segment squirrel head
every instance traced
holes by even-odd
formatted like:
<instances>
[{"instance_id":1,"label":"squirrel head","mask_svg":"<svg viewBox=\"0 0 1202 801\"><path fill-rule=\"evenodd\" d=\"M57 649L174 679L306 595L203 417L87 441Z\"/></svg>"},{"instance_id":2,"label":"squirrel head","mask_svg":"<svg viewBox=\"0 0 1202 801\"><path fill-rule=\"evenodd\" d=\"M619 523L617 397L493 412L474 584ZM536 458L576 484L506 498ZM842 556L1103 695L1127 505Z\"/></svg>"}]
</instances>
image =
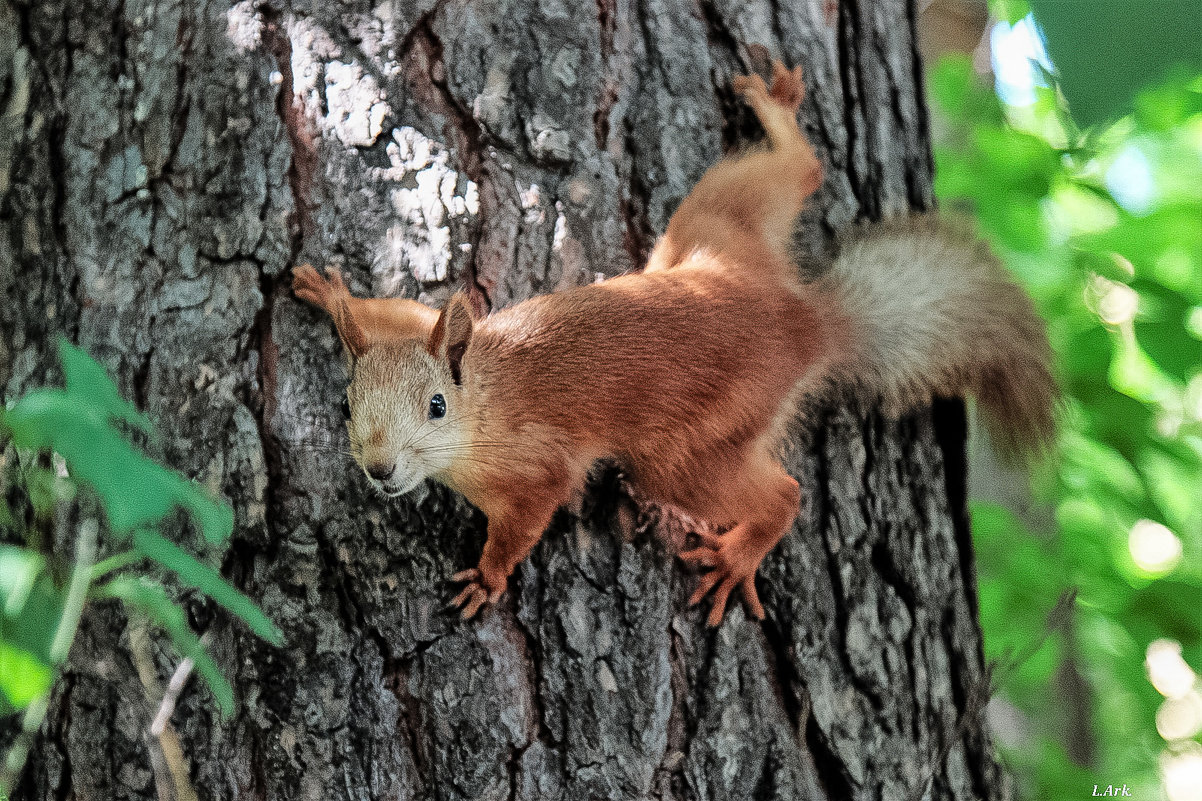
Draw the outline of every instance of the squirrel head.
<instances>
[{"instance_id":1,"label":"squirrel head","mask_svg":"<svg viewBox=\"0 0 1202 801\"><path fill-rule=\"evenodd\" d=\"M390 497L409 492L428 477L437 477L452 467L456 460L467 456L474 426L463 381L462 363L475 325L465 295L454 295L442 311L428 338L390 342L352 352L351 380L347 390L348 431L354 457L375 486Z\"/></svg>"}]
</instances>

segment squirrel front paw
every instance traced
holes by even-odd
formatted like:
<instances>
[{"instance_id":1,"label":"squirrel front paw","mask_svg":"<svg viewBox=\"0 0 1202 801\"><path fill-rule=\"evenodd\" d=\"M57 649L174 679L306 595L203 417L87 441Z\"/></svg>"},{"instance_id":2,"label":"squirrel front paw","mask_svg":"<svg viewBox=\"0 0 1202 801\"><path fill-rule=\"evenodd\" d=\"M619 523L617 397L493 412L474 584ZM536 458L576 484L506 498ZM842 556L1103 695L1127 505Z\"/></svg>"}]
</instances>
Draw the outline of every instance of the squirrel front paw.
<instances>
[{"instance_id":1,"label":"squirrel front paw","mask_svg":"<svg viewBox=\"0 0 1202 801\"><path fill-rule=\"evenodd\" d=\"M486 604L494 604L502 597L507 585L507 578L490 582L479 568L471 568L454 574L451 578L452 582L468 582L462 591L450 602L449 609L459 609L461 618L465 620L473 618Z\"/></svg>"},{"instance_id":2,"label":"squirrel front paw","mask_svg":"<svg viewBox=\"0 0 1202 801\"><path fill-rule=\"evenodd\" d=\"M293 289L295 296L332 313L337 302L350 295L337 268L326 267L326 277L322 277L314 267L306 263L293 269Z\"/></svg>"},{"instance_id":3,"label":"squirrel front paw","mask_svg":"<svg viewBox=\"0 0 1202 801\"><path fill-rule=\"evenodd\" d=\"M800 65L790 70L780 61L773 61L773 76L771 89L760 76L754 74L735 77L733 81L734 90L751 102L757 99L767 98L793 112L799 108L804 98L805 90Z\"/></svg>"}]
</instances>

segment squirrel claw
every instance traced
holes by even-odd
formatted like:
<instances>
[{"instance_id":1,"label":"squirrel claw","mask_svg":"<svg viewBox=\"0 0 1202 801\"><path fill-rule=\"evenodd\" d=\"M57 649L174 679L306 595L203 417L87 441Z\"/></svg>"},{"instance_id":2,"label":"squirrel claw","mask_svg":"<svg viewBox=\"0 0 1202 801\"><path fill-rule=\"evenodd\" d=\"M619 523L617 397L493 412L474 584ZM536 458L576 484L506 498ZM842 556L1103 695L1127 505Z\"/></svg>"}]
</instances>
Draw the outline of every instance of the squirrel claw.
<instances>
[{"instance_id":1,"label":"squirrel claw","mask_svg":"<svg viewBox=\"0 0 1202 801\"><path fill-rule=\"evenodd\" d=\"M752 617L758 620L764 619L765 613L754 584L754 574L740 578L717 568L702 575L697 588L688 601L688 606L696 606L715 587L711 609L707 619L707 626L716 627L722 623L730 594L737 585L740 589L748 612Z\"/></svg>"},{"instance_id":2,"label":"squirrel claw","mask_svg":"<svg viewBox=\"0 0 1202 801\"><path fill-rule=\"evenodd\" d=\"M695 606L713 591L713 601L706 623L712 627L721 625L730 594L737 586L740 590L749 614L756 619L764 619L764 611L754 584L755 572L761 559L747 557L736 530L723 535L698 533L702 546L680 554L680 558L684 561L713 569L700 575L696 589L688 600L688 606Z\"/></svg>"},{"instance_id":3,"label":"squirrel claw","mask_svg":"<svg viewBox=\"0 0 1202 801\"><path fill-rule=\"evenodd\" d=\"M746 97L757 94L768 95L768 88L762 77L756 74L750 74L733 77L732 86L735 92Z\"/></svg>"},{"instance_id":4,"label":"squirrel claw","mask_svg":"<svg viewBox=\"0 0 1202 801\"><path fill-rule=\"evenodd\" d=\"M770 98L773 102L795 112L804 98L805 90L801 67L797 66L790 70L781 61L777 60L773 62L773 77L770 89L762 77L756 74L737 76L732 80L732 86L735 92L745 97L749 101L760 98Z\"/></svg>"},{"instance_id":5,"label":"squirrel claw","mask_svg":"<svg viewBox=\"0 0 1202 801\"><path fill-rule=\"evenodd\" d=\"M488 593L482 586L476 583L471 583L460 592L451 602L451 606L455 608L461 608L460 614L462 619L467 620L475 616L488 600Z\"/></svg>"},{"instance_id":6,"label":"squirrel claw","mask_svg":"<svg viewBox=\"0 0 1202 801\"><path fill-rule=\"evenodd\" d=\"M496 603L504 593L504 586L498 589L490 588L484 583L483 575L478 568L471 568L452 574L450 581L455 582L467 582L467 584L450 603L447 608L448 611L458 609L462 619L467 620L473 618L485 605Z\"/></svg>"},{"instance_id":7,"label":"squirrel claw","mask_svg":"<svg viewBox=\"0 0 1202 801\"><path fill-rule=\"evenodd\" d=\"M802 78L802 69L799 65L790 70L781 61L775 61L773 65L773 79L769 94L779 104L795 111L801 104L804 99L805 87Z\"/></svg>"},{"instance_id":8,"label":"squirrel claw","mask_svg":"<svg viewBox=\"0 0 1202 801\"><path fill-rule=\"evenodd\" d=\"M323 295L323 280L312 265L306 263L293 269L293 290L297 297L318 306Z\"/></svg>"},{"instance_id":9,"label":"squirrel claw","mask_svg":"<svg viewBox=\"0 0 1202 801\"><path fill-rule=\"evenodd\" d=\"M298 298L329 311L333 311L335 299L349 295L341 274L335 267L325 267L325 278L311 265L307 263L294 268L293 273L293 291Z\"/></svg>"},{"instance_id":10,"label":"squirrel claw","mask_svg":"<svg viewBox=\"0 0 1202 801\"><path fill-rule=\"evenodd\" d=\"M718 560L716 552L712 549L704 547L701 547L680 553L679 556L683 561L703 567L712 568L718 566Z\"/></svg>"}]
</instances>

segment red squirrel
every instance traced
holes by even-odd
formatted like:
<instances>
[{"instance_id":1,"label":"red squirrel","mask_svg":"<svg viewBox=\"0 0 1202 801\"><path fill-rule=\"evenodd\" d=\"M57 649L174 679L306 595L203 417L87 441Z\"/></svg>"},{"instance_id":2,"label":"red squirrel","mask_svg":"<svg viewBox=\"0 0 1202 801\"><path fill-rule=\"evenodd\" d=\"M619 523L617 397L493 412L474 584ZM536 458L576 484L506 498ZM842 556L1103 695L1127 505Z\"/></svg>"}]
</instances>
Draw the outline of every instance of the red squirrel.
<instances>
[{"instance_id":1,"label":"red squirrel","mask_svg":"<svg viewBox=\"0 0 1202 801\"><path fill-rule=\"evenodd\" d=\"M925 218L881 226L847 243L827 274L805 283L787 251L795 217L822 180L822 166L795 119L804 91L800 72L776 63L771 88L757 74L735 78L734 88L750 105L766 132L767 145L721 161L707 172L680 205L642 272L529 300L477 320L462 292L437 311L409 299L355 299L333 269L324 278L308 264L294 270L295 295L329 312L351 361L348 431L354 457L376 487L388 495L404 494L429 477L462 493L488 516L488 536L478 566L452 576L466 585L452 602L467 619L502 596L511 572L540 539L555 510L582 488L593 462L604 457L619 462L642 495L716 526L680 557L705 569L689 605L714 592L708 623L720 624L731 592L738 587L751 616L764 617L754 582L757 566L791 527L799 511L800 488L778 460L778 447L801 398L829 383L850 386L897 414L937 396L973 393L992 416L1000 443L1011 450L1034 450L1054 435L1055 385L1045 330L1030 301L982 246Z\"/></svg>"}]
</instances>

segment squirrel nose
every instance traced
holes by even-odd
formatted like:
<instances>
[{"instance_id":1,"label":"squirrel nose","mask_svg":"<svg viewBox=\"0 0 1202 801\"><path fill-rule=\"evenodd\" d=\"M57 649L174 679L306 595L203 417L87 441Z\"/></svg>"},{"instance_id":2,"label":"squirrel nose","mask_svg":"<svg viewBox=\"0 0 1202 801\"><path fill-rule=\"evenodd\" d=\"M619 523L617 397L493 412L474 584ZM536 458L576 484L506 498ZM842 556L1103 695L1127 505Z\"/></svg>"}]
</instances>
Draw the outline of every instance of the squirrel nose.
<instances>
[{"instance_id":1,"label":"squirrel nose","mask_svg":"<svg viewBox=\"0 0 1202 801\"><path fill-rule=\"evenodd\" d=\"M374 479L378 481L385 481L395 473L396 464L388 465L378 464L367 468L367 473Z\"/></svg>"}]
</instances>

